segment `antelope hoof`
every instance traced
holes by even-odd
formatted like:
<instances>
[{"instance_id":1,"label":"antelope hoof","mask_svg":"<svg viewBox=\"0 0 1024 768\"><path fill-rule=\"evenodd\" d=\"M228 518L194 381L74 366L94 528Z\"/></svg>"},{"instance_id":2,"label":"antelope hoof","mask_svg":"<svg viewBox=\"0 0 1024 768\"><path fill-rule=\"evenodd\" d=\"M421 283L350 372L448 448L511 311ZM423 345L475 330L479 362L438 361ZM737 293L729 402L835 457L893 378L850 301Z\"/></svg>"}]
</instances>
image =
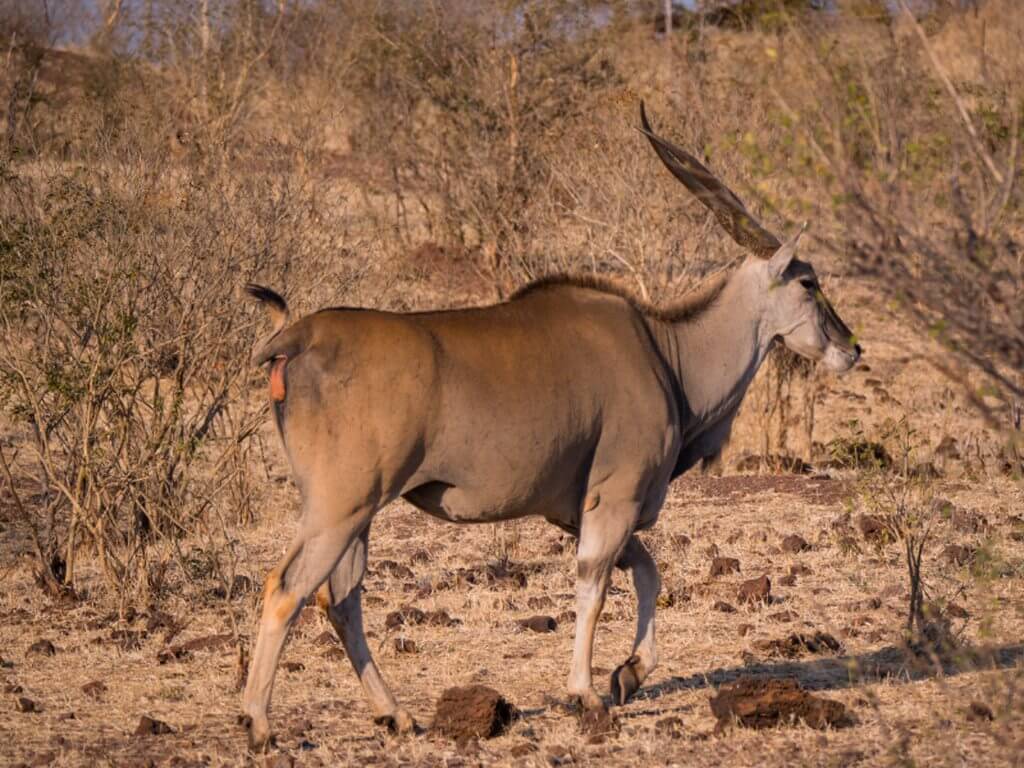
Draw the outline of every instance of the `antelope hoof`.
<instances>
[{"instance_id":1,"label":"antelope hoof","mask_svg":"<svg viewBox=\"0 0 1024 768\"><path fill-rule=\"evenodd\" d=\"M390 733L397 735L406 735L415 734L417 730L417 726L413 717L403 708L399 707L393 713L375 718L375 724L386 726Z\"/></svg>"},{"instance_id":2,"label":"antelope hoof","mask_svg":"<svg viewBox=\"0 0 1024 768\"><path fill-rule=\"evenodd\" d=\"M275 745L275 739L269 729L269 723L264 717L260 723L250 716L243 716L242 723L246 728L248 732L248 747L250 752L254 754L264 754L268 752L271 747Z\"/></svg>"},{"instance_id":3,"label":"antelope hoof","mask_svg":"<svg viewBox=\"0 0 1024 768\"><path fill-rule=\"evenodd\" d=\"M625 704L640 688L641 682L638 657L632 656L614 670L611 676L611 691L613 703L620 706Z\"/></svg>"}]
</instances>

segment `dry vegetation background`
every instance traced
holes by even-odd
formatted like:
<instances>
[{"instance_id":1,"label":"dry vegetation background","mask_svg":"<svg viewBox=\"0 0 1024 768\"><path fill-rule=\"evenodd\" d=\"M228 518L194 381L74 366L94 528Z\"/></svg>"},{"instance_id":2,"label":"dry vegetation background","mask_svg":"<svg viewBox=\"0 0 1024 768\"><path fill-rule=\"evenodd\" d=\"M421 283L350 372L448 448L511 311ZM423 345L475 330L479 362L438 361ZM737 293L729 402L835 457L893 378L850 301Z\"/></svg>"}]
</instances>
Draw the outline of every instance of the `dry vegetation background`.
<instances>
[{"instance_id":1,"label":"dry vegetation background","mask_svg":"<svg viewBox=\"0 0 1024 768\"><path fill-rule=\"evenodd\" d=\"M662 134L702 156L779 233L811 221L805 251L867 351L863 364L842 380L776 354L758 377L717 474L679 480L649 541L664 575L659 630L662 663L636 701L619 711L619 734L591 740L560 705L571 645L572 544L534 520L476 529L442 525L399 503L376 522L365 603L368 629L386 678L425 725L444 686L481 681L502 691L523 713L506 737L463 747L434 736L397 740L373 725L349 665L320 617L306 613L288 648L274 707L282 764L937 764L1024 764L1021 682L1024 568L1021 478L1024 344L1021 163L1024 14L1016 0L918 5L919 20L873 0L841 0L822 12L790 0L750 0L699 15L677 8L667 40L654 2L184 2L31 4L1 1L0 136L0 676L0 761L34 764L229 764L250 762L236 717L236 656L253 637L260 580L288 540L298 501L265 409L264 375L248 366L248 351L265 326L239 289L249 279L279 288L300 312L341 304L408 310L495 302L531 278L563 269L617 275L654 301L673 297L742 254L667 175L633 128L642 97ZM796 679L846 704L857 723L841 730L714 731L708 693L743 673ZM602 680L628 650L635 612L629 583L613 591L596 641ZM774 604L725 613L740 580L765 573L773 580ZM407 605L447 610L460 624L385 629L385 615ZM515 620L539 612L559 618L555 634L518 632ZM841 649L790 647L786 638L823 631L841 640ZM739 558L742 573L708 576L712 554ZM168 723L171 733L134 735L142 714Z\"/></svg>"}]
</instances>

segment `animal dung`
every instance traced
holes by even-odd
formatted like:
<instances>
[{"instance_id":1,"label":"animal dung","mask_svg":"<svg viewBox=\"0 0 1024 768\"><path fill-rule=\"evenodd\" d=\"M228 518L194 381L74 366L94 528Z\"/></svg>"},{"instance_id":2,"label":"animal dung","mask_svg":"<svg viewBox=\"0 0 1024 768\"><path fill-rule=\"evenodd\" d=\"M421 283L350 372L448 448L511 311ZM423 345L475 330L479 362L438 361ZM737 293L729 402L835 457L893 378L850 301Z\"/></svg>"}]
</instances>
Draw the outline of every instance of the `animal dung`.
<instances>
[{"instance_id":1,"label":"animal dung","mask_svg":"<svg viewBox=\"0 0 1024 768\"><path fill-rule=\"evenodd\" d=\"M806 692L795 678L779 679L762 679L745 676L732 683L723 685L715 696L710 699L710 707L718 722L715 730L720 731L733 724L756 729L771 728L778 725L791 724L801 721L816 729L849 725L852 721L843 704L833 700L818 697Z\"/></svg>"},{"instance_id":2,"label":"animal dung","mask_svg":"<svg viewBox=\"0 0 1024 768\"><path fill-rule=\"evenodd\" d=\"M737 597L741 603L752 604L763 603L769 601L770 595L771 583L767 575L762 575L761 577L748 580L742 583L739 589Z\"/></svg>"},{"instance_id":3,"label":"animal dung","mask_svg":"<svg viewBox=\"0 0 1024 768\"><path fill-rule=\"evenodd\" d=\"M538 615L526 618L519 619L517 623L521 628L540 633L554 632L557 628L557 622L553 617L544 615Z\"/></svg>"},{"instance_id":4,"label":"animal dung","mask_svg":"<svg viewBox=\"0 0 1024 768\"><path fill-rule=\"evenodd\" d=\"M438 701L432 728L435 732L464 744L473 739L492 738L503 734L517 715L516 708L494 689L483 685L476 684L462 687L452 687L445 690Z\"/></svg>"}]
</instances>

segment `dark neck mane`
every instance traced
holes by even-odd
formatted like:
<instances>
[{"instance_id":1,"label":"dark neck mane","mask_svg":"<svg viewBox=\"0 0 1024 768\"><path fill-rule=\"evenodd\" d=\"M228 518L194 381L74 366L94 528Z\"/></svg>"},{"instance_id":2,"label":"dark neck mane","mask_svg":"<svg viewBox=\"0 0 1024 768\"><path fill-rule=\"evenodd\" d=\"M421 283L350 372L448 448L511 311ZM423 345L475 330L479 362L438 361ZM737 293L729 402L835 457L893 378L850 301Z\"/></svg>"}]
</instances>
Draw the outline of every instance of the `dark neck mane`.
<instances>
[{"instance_id":1,"label":"dark neck mane","mask_svg":"<svg viewBox=\"0 0 1024 768\"><path fill-rule=\"evenodd\" d=\"M520 288L510 297L510 301L541 291L559 287L575 287L592 290L620 297L630 303L635 309L646 317L670 323L683 323L693 320L711 307L720 296L727 283L731 272L723 270L713 275L672 303L662 306L651 305L619 279L587 274L556 273L531 282Z\"/></svg>"}]
</instances>

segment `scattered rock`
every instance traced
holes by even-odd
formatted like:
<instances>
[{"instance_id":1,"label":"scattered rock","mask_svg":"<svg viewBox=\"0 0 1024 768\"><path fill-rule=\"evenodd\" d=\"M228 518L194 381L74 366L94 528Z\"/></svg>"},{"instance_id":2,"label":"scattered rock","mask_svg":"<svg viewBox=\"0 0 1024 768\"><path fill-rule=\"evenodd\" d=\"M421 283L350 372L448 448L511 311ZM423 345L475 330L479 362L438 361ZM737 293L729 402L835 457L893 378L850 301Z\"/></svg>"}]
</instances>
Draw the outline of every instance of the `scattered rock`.
<instances>
[{"instance_id":1,"label":"scattered rock","mask_svg":"<svg viewBox=\"0 0 1024 768\"><path fill-rule=\"evenodd\" d=\"M95 681L84 684L81 689L86 696L95 700L100 700L107 691L108 689L105 683L96 679Z\"/></svg>"},{"instance_id":2,"label":"scattered rock","mask_svg":"<svg viewBox=\"0 0 1024 768\"><path fill-rule=\"evenodd\" d=\"M134 732L136 736L147 735L162 735L174 733L174 729L166 723L157 719L152 718L147 715L142 715L138 724Z\"/></svg>"},{"instance_id":3,"label":"scattered rock","mask_svg":"<svg viewBox=\"0 0 1024 768\"><path fill-rule=\"evenodd\" d=\"M39 704L35 701L29 698L21 696L17 698L15 702L15 711L22 713L40 713L42 710Z\"/></svg>"},{"instance_id":4,"label":"scattered rock","mask_svg":"<svg viewBox=\"0 0 1024 768\"><path fill-rule=\"evenodd\" d=\"M732 613L736 612L736 608L730 604L724 601L717 601L712 605L712 609L720 612L727 613Z\"/></svg>"},{"instance_id":5,"label":"scattered rock","mask_svg":"<svg viewBox=\"0 0 1024 768\"><path fill-rule=\"evenodd\" d=\"M710 568L710 575L712 578L729 574L740 571L740 564L738 559L734 558L716 556L712 560Z\"/></svg>"},{"instance_id":6,"label":"scattered rock","mask_svg":"<svg viewBox=\"0 0 1024 768\"><path fill-rule=\"evenodd\" d=\"M581 733L589 737L588 742L593 743L600 743L605 736L613 735L619 731L619 722L605 706L595 708L585 709L581 712L579 719L579 725Z\"/></svg>"},{"instance_id":7,"label":"scattered rock","mask_svg":"<svg viewBox=\"0 0 1024 768\"><path fill-rule=\"evenodd\" d=\"M405 606L396 611L390 612L385 619L385 625L387 629L394 629L400 626L412 626L422 624L426 618L426 614L420 609L410 606Z\"/></svg>"},{"instance_id":8,"label":"scattered rock","mask_svg":"<svg viewBox=\"0 0 1024 768\"><path fill-rule=\"evenodd\" d=\"M540 633L554 632L557 628L557 622L553 617L544 615L538 615L527 618L520 619L516 622L521 628Z\"/></svg>"},{"instance_id":9,"label":"scattered rock","mask_svg":"<svg viewBox=\"0 0 1024 768\"><path fill-rule=\"evenodd\" d=\"M767 575L762 575L761 577L748 580L742 583L738 591L737 598L741 603L750 604L754 604L768 602L770 595L771 583Z\"/></svg>"},{"instance_id":10,"label":"scattered rock","mask_svg":"<svg viewBox=\"0 0 1024 768\"><path fill-rule=\"evenodd\" d=\"M685 725L681 718L674 716L670 716L661 719L656 722L654 726L654 733L658 736L665 738L676 739L685 737Z\"/></svg>"},{"instance_id":11,"label":"scattered rock","mask_svg":"<svg viewBox=\"0 0 1024 768\"><path fill-rule=\"evenodd\" d=\"M974 559L976 552L973 548L964 545L950 544L943 550L942 557L948 564L956 566L962 566L971 563Z\"/></svg>"},{"instance_id":12,"label":"scattered rock","mask_svg":"<svg viewBox=\"0 0 1024 768\"><path fill-rule=\"evenodd\" d=\"M718 721L716 730L721 730L735 723L747 727L758 729L802 721L812 728L841 727L851 722L844 706L839 702L818 697L804 691L796 679L764 679L743 677L733 683L723 685L715 696L710 699L711 709Z\"/></svg>"},{"instance_id":13,"label":"scattered rock","mask_svg":"<svg viewBox=\"0 0 1024 768\"><path fill-rule=\"evenodd\" d=\"M954 437L950 435L945 435L939 443L934 452L939 457L950 459L960 459L961 453L958 440Z\"/></svg>"},{"instance_id":14,"label":"scattered rock","mask_svg":"<svg viewBox=\"0 0 1024 768\"><path fill-rule=\"evenodd\" d=\"M989 706L979 701L973 701L969 707L966 716L967 720L974 722L988 722L994 720L994 714Z\"/></svg>"},{"instance_id":15,"label":"scattered rock","mask_svg":"<svg viewBox=\"0 0 1024 768\"><path fill-rule=\"evenodd\" d=\"M446 689L438 701L433 724L433 730L460 743L465 743L473 739L496 737L505 732L517 713L514 707L494 689L481 685L471 685L463 687L454 687Z\"/></svg>"},{"instance_id":16,"label":"scattered rock","mask_svg":"<svg viewBox=\"0 0 1024 768\"><path fill-rule=\"evenodd\" d=\"M54 656L57 651L53 643L47 639L40 639L30 645L27 650L27 654L32 655Z\"/></svg>"},{"instance_id":17,"label":"scattered rock","mask_svg":"<svg viewBox=\"0 0 1024 768\"><path fill-rule=\"evenodd\" d=\"M752 644L755 649L772 656L787 658L797 658L807 653L815 654L829 652L837 652L841 650L841 644L830 634L818 631L812 635L803 633L794 633L784 638L757 641Z\"/></svg>"},{"instance_id":18,"label":"scattered rock","mask_svg":"<svg viewBox=\"0 0 1024 768\"><path fill-rule=\"evenodd\" d=\"M787 536L783 539L781 547L784 552L795 554L809 550L811 548L809 543L802 537L796 534L792 534Z\"/></svg>"},{"instance_id":19,"label":"scattered rock","mask_svg":"<svg viewBox=\"0 0 1024 768\"><path fill-rule=\"evenodd\" d=\"M411 639L398 637L394 639L394 648L399 653L403 653L414 654L418 652L417 644Z\"/></svg>"},{"instance_id":20,"label":"scattered rock","mask_svg":"<svg viewBox=\"0 0 1024 768\"><path fill-rule=\"evenodd\" d=\"M859 516L857 523L864 540L874 543L887 543L894 538L891 526L877 516L863 514Z\"/></svg>"}]
</instances>

